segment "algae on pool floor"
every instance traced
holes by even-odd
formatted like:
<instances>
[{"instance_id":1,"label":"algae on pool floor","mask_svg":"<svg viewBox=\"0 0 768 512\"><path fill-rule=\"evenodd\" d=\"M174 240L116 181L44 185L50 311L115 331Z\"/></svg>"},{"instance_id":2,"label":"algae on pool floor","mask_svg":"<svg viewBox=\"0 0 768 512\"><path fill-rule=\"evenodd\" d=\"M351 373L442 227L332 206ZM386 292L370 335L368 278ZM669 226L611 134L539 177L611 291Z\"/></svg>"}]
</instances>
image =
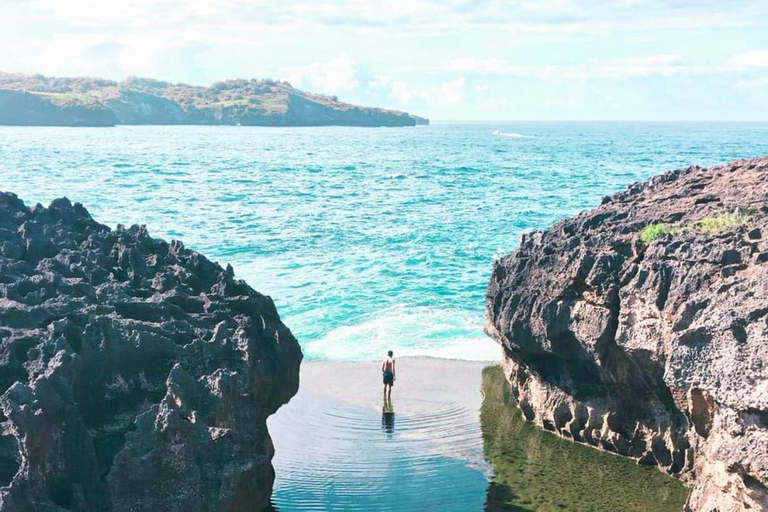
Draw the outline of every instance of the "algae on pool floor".
<instances>
[{"instance_id":1,"label":"algae on pool floor","mask_svg":"<svg viewBox=\"0 0 768 512\"><path fill-rule=\"evenodd\" d=\"M483 370L482 386L485 397L481 410L481 421L486 459L493 464L494 475L487 490L486 511L541 512L682 512L688 491L683 484L655 468L639 466L633 460L604 452L560 438L554 434L537 428L522 417L499 366L489 366Z\"/></svg>"}]
</instances>

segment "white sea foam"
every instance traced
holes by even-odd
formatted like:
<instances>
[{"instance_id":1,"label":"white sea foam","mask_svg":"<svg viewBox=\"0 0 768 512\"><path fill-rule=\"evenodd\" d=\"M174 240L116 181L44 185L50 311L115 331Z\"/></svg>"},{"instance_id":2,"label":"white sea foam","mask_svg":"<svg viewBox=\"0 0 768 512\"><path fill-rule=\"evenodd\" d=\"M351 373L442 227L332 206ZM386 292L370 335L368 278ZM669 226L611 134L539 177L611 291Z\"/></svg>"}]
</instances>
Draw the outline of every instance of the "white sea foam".
<instances>
[{"instance_id":1,"label":"white sea foam","mask_svg":"<svg viewBox=\"0 0 768 512\"><path fill-rule=\"evenodd\" d=\"M324 337L306 344L303 350L308 358L351 360L368 360L380 358L387 350L393 350L397 356L428 356L454 359L484 361L497 361L500 357L500 349L497 343L486 336L482 330L482 317L453 309L440 309L429 307L411 307L407 305L399 305L375 312L356 324L339 327L331 331Z\"/></svg>"}]
</instances>

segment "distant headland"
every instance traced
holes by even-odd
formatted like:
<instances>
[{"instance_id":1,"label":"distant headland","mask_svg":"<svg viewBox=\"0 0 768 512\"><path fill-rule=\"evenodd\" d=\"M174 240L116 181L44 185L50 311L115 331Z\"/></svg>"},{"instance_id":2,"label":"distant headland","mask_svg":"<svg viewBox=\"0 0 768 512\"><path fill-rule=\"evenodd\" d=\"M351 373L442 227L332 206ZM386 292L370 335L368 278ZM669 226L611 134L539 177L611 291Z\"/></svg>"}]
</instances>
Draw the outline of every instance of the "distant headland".
<instances>
[{"instance_id":1,"label":"distant headland","mask_svg":"<svg viewBox=\"0 0 768 512\"><path fill-rule=\"evenodd\" d=\"M337 97L303 92L284 81L274 80L237 79L217 82L207 87L132 77L120 82L105 79L84 77L64 78L4 73L0 72L0 125L47 126L180 125L309 126L328 126L397 127L428 124L429 120L399 111L353 105L338 101Z\"/></svg>"}]
</instances>

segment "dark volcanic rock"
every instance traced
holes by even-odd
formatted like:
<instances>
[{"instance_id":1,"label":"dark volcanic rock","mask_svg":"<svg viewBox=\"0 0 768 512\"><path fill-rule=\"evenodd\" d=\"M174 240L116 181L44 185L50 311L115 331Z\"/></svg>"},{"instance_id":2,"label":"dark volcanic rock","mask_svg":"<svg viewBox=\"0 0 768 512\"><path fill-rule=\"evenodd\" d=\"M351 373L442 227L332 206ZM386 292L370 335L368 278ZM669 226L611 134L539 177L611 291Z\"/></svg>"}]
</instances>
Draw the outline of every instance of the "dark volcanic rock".
<instances>
[{"instance_id":1,"label":"dark volcanic rock","mask_svg":"<svg viewBox=\"0 0 768 512\"><path fill-rule=\"evenodd\" d=\"M527 418L566 437L638 459L640 463L657 465L693 484L687 508L698 512L768 510L768 159L735 162L707 169L696 167L669 172L604 199L600 207L555 224L548 230L523 236L518 250L498 261L494 268L486 296L486 331L504 346L506 374ZM644 227L661 222L666 233L651 241L641 242L639 234ZM698 223L704 219L723 219L726 214L739 221L718 229L705 229Z\"/></svg>"},{"instance_id":2,"label":"dark volcanic rock","mask_svg":"<svg viewBox=\"0 0 768 512\"><path fill-rule=\"evenodd\" d=\"M94 221L82 206L59 198L48 207L27 208L14 194L0 194L0 407L0 508L3 512L72 511L257 511L268 503L273 480L272 447L265 420L297 392L301 351L295 339L281 322L273 302L233 276L231 268L224 269L176 241L169 243L151 238L144 227L110 229Z\"/></svg>"}]
</instances>

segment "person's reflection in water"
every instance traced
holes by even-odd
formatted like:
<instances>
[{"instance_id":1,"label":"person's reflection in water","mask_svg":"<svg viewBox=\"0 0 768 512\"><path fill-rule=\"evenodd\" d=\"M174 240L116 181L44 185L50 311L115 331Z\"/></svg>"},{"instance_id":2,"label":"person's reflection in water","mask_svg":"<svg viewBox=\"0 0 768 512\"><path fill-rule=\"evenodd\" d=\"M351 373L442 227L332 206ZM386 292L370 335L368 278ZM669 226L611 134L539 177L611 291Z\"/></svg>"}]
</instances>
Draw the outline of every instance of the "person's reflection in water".
<instances>
[{"instance_id":1,"label":"person's reflection in water","mask_svg":"<svg viewBox=\"0 0 768 512\"><path fill-rule=\"evenodd\" d=\"M382 430L387 433L388 440L392 438L394 433L395 415L391 400L385 396L384 400L382 412L382 421L381 419Z\"/></svg>"}]
</instances>

